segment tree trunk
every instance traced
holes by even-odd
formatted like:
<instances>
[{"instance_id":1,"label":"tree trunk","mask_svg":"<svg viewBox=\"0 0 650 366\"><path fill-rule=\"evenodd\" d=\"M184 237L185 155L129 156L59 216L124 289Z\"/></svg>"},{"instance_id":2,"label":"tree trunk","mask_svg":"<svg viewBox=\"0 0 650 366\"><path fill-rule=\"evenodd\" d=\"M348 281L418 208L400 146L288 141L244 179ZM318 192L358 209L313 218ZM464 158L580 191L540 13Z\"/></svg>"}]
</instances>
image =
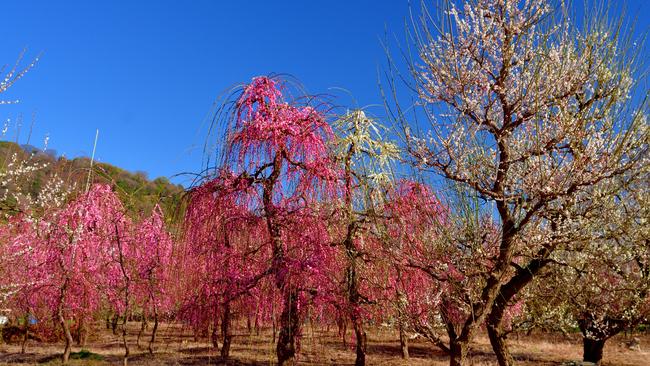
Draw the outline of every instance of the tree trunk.
<instances>
[{"instance_id":1,"label":"tree trunk","mask_svg":"<svg viewBox=\"0 0 650 366\"><path fill-rule=\"evenodd\" d=\"M86 342L85 336L86 332L86 327L85 323L82 318L81 320L80 318L79 323L77 330L77 345L85 348Z\"/></svg>"},{"instance_id":2,"label":"tree trunk","mask_svg":"<svg viewBox=\"0 0 650 366\"><path fill-rule=\"evenodd\" d=\"M300 321L298 311L298 292L294 289L289 289L287 295L285 304L280 319L280 331L276 350L278 362L278 366L291 366L295 365L295 356L296 352L295 345L295 340L300 328Z\"/></svg>"},{"instance_id":3,"label":"tree trunk","mask_svg":"<svg viewBox=\"0 0 650 366\"><path fill-rule=\"evenodd\" d=\"M346 340L347 334L347 322L346 318L342 315L341 315L339 323L339 336L342 337L342 341L344 349L345 348L347 348L347 338Z\"/></svg>"},{"instance_id":4,"label":"tree trunk","mask_svg":"<svg viewBox=\"0 0 650 366\"><path fill-rule=\"evenodd\" d=\"M111 326L111 327L113 335L117 335L117 329L119 318L119 317L116 313L112 319Z\"/></svg>"},{"instance_id":5,"label":"tree trunk","mask_svg":"<svg viewBox=\"0 0 650 366\"><path fill-rule=\"evenodd\" d=\"M399 320L399 335L400 347L403 360L404 359L409 359L408 338L406 335L405 330L403 324L401 320Z\"/></svg>"},{"instance_id":6,"label":"tree trunk","mask_svg":"<svg viewBox=\"0 0 650 366\"><path fill-rule=\"evenodd\" d=\"M211 339L213 347L217 352L219 349L219 325L218 316L215 316L214 321L212 327Z\"/></svg>"},{"instance_id":7,"label":"tree trunk","mask_svg":"<svg viewBox=\"0 0 650 366\"><path fill-rule=\"evenodd\" d=\"M365 331L363 328L363 324L361 320L356 317L358 316L353 316L353 320L354 328L356 339L356 355L355 366L364 366L365 362L367 346L367 336Z\"/></svg>"},{"instance_id":8,"label":"tree trunk","mask_svg":"<svg viewBox=\"0 0 650 366\"><path fill-rule=\"evenodd\" d=\"M123 365L126 366L128 365L128 358L130 354L130 351L129 346L127 340L127 325L128 317L126 313L124 315L124 319L122 325L122 339L125 352L123 361Z\"/></svg>"},{"instance_id":9,"label":"tree trunk","mask_svg":"<svg viewBox=\"0 0 650 366\"><path fill-rule=\"evenodd\" d=\"M363 328L363 320L360 315L361 305L361 296L359 292L359 279L357 275L357 258L359 254L354 242L354 238L356 231L356 222L353 221L348 225L347 236L344 243L348 260L348 265L346 269L347 286L349 307L348 310L355 334L356 342L356 355L355 366L361 366L365 365L366 348L367 348L366 340L367 336ZM352 218L352 210L351 197L346 194L346 198L348 210L348 217ZM348 193L351 187L348 186Z\"/></svg>"},{"instance_id":10,"label":"tree trunk","mask_svg":"<svg viewBox=\"0 0 650 366\"><path fill-rule=\"evenodd\" d=\"M466 366L466 361L469 345L467 341L452 340L450 343L450 366Z\"/></svg>"},{"instance_id":11,"label":"tree trunk","mask_svg":"<svg viewBox=\"0 0 650 366\"><path fill-rule=\"evenodd\" d=\"M515 362L510 352L506 341L506 337L501 326L503 315L505 308L497 308L497 303L496 301L488 317L487 322L487 331L490 342L497 359L499 366L514 366Z\"/></svg>"},{"instance_id":12,"label":"tree trunk","mask_svg":"<svg viewBox=\"0 0 650 366\"><path fill-rule=\"evenodd\" d=\"M82 339L81 340L81 347L83 347L85 348L87 344L88 334L88 327L85 323L81 334Z\"/></svg>"},{"instance_id":13,"label":"tree trunk","mask_svg":"<svg viewBox=\"0 0 650 366\"><path fill-rule=\"evenodd\" d=\"M537 252L536 256L523 267L517 270L517 273L506 283L501 288L498 296L495 300L486 319L488 335L494 352L497 357L499 366L511 366L515 364L514 360L511 355L503 332L502 323L507 306L521 290L531 283L534 278L548 263L548 257L551 252L549 248L544 248Z\"/></svg>"},{"instance_id":14,"label":"tree trunk","mask_svg":"<svg viewBox=\"0 0 650 366\"><path fill-rule=\"evenodd\" d=\"M65 345L64 352L62 358L62 363L66 364L68 363L71 351L71 347L73 343L73 339L70 330L69 326L63 314L62 304L60 303L58 311L58 320L62 328L64 335Z\"/></svg>"},{"instance_id":15,"label":"tree trunk","mask_svg":"<svg viewBox=\"0 0 650 366\"><path fill-rule=\"evenodd\" d=\"M154 353L154 346L156 339L157 331L159 323L158 314L157 310L154 306L154 323L152 328L152 332L148 348L149 353L152 354Z\"/></svg>"},{"instance_id":16,"label":"tree trunk","mask_svg":"<svg viewBox=\"0 0 650 366\"><path fill-rule=\"evenodd\" d=\"M26 344L28 340L29 334L29 316L26 316L25 319L23 330L23 338L21 344L21 354L24 354L26 351Z\"/></svg>"},{"instance_id":17,"label":"tree trunk","mask_svg":"<svg viewBox=\"0 0 650 366\"><path fill-rule=\"evenodd\" d=\"M145 314L143 312L142 318L141 327L136 340L136 345L139 349L140 345L139 343L142 336L142 335L147 327L147 323Z\"/></svg>"},{"instance_id":18,"label":"tree trunk","mask_svg":"<svg viewBox=\"0 0 650 366\"><path fill-rule=\"evenodd\" d=\"M221 356L223 360L228 359L232 340L231 323L231 316L230 305L227 303L224 307L223 315L221 323L221 328L223 343L221 350Z\"/></svg>"},{"instance_id":19,"label":"tree trunk","mask_svg":"<svg viewBox=\"0 0 650 366\"><path fill-rule=\"evenodd\" d=\"M282 152L277 152L274 157L271 172L265 180L263 184L263 193L262 198L268 231L272 244L273 258L272 271L275 278L275 285L285 297L285 302L280 318L280 331L276 348L276 353L278 361L278 366L282 366L286 365L291 366L295 365L295 339L300 329L300 321L298 311L298 290L287 283L285 272L286 268L286 261L284 253L284 246L282 240L282 226L275 220L278 218L277 210L273 202L273 198L275 189L275 185L280 176L284 157Z\"/></svg>"},{"instance_id":20,"label":"tree trunk","mask_svg":"<svg viewBox=\"0 0 650 366\"><path fill-rule=\"evenodd\" d=\"M587 362L591 362L597 365L600 365L602 360L603 354L603 350L606 340L596 340L584 337L583 338L583 361Z\"/></svg>"},{"instance_id":21,"label":"tree trunk","mask_svg":"<svg viewBox=\"0 0 650 366\"><path fill-rule=\"evenodd\" d=\"M397 319L401 352L403 359L409 359L408 340L406 335L405 322L405 310L404 308L407 303L407 300L404 294L399 290L397 290L395 296L396 294L397 306ZM398 278L401 282L401 272L398 267Z\"/></svg>"}]
</instances>

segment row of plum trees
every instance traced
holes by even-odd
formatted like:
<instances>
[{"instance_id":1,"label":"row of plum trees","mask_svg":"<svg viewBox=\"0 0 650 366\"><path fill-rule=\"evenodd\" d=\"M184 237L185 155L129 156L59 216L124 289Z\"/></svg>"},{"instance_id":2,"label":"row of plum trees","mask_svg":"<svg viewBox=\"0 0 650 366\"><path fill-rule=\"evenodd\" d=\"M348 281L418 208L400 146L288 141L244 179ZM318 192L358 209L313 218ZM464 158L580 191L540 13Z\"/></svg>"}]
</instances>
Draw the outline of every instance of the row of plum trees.
<instances>
[{"instance_id":1,"label":"row of plum trees","mask_svg":"<svg viewBox=\"0 0 650 366\"><path fill-rule=\"evenodd\" d=\"M276 352L279 365L295 364L304 322L352 324L357 365L366 364L367 326L390 322L398 329L404 357L408 357L407 332L420 334L449 355L451 365L465 365L470 345L479 330L486 330L500 365L514 365L506 340L513 331L541 328L582 331L585 361L600 362L605 340L646 320L650 311L650 271L647 103L633 78L640 59L619 23L591 22L577 26L562 6L545 1L470 0L461 5L445 1L434 15L426 10L412 33L419 58L407 58L416 102L411 108L387 101L387 111L396 128L389 130L360 110L337 114L325 101L300 94L300 89L278 78L258 77L234 91L216 112L213 129L218 146L216 162L185 196L182 221L172 237L159 209L131 218L109 186L95 186L76 194L53 182L39 199L30 199L2 225L1 301L18 314L37 317L38 326L65 337L64 362L70 354L73 330L89 330L93 322L108 315L119 321L127 361L129 354L126 323L132 312L154 321L151 353L159 317L179 319L201 333L211 331L215 346L221 341L221 355L228 358L235 323L242 318L278 330ZM401 100L395 80L408 80L404 74L387 80L396 101ZM21 174L4 171L3 186ZM428 173L444 179L425 183ZM418 179L408 176L408 171L418 171Z\"/></svg>"},{"instance_id":2,"label":"row of plum trees","mask_svg":"<svg viewBox=\"0 0 650 366\"><path fill-rule=\"evenodd\" d=\"M23 213L12 216L1 228L3 268L3 286L6 305L15 317L23 319L24 341L28 338L31 318L38 322L31 328L42 336L62 335L65 342L63 361L67 363L73 342L73 332L77 335L79 344L84 344L88 332L101 314L110 313L123 320L122 330L126 361L130 352L126 338L126 322L135 307L146 317L154 319L154 329L149 347L152 352L159 311L169 311L171 298L167 294L172 245L171 237L167 231L159 207L136 223L127 216L121 202L108 185L97 185L57 209L51 207L42 215L35 216Z\"/></svg>"}]
</instances>

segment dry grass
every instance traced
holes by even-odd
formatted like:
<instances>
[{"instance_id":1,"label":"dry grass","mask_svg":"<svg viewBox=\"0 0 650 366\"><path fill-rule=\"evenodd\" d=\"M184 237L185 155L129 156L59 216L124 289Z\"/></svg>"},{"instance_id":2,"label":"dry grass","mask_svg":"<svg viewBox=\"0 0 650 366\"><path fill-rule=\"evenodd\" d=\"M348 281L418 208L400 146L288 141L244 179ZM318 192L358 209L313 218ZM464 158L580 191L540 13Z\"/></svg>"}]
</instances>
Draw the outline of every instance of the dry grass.
<instances>
[{"instance_id":1,"label":"dry grass","mask_svg":"<svg viewBox=\"0 0 650 366\"><path fill-rule=\"evenodd\" d=\"M245 328L239 329L234 340L230 360L226 363L220 359L206 339L195 340L191 332L176 324L164 324L160 327L156 352L152 357L146 350L146 341L141 342L141 348L134 345L139 325L132 323L130 331L131 355L129 365L273 365L275 360L274 347L270 331L264 331L260 336L247 332ZM369 334L367 365L448 365L448 358L428 342L421 340L411 341L410 348L411 359L402 360L397 336L393 331L382 329L373 329ZM581 344L578 336L568 339L559 335L545 334L510 339L513 354L520 365L558 365L566 361L579 360L581 356ZM301 365L354 365L354 353L351 345L344 346L340 337L336 333L308 327L302 339L300 361ZM0 344L0 365L32 365L36 364L59 365L63 344L47 344L29 341L26 354L20 354L20 345ZM123 352L119 338L106 329L98 328L85 349L92 353L90 357L72 360L71 365L121 365ZM624 346L622 336L610 340L606 347L603 365L614 365L629 366L650 365L650 336L641 336L641 350L631 350ZM479 336L473 345L470 355L470 364L478 366L497 365L486 336ZM73 347L73 352L79 352L81 347Z\"/></svg>"}]
</instances>

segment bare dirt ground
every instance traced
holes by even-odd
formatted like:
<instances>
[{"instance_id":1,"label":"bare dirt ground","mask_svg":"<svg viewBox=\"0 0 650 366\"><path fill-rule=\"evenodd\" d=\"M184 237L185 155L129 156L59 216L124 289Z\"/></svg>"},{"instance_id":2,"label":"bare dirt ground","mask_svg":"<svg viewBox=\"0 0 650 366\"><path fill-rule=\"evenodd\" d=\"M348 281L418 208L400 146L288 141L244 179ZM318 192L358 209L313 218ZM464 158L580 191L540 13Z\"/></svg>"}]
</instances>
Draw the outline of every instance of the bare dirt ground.
<instances>
[{"instance_id":1,"label":"bare dirt ground","mask_svg":"<svg viewBox=\"0 0 650 366\"><path fill-rule=\"evenodd\" d=\"M237 330L231 352L231 358L226 362L220 359L219 352L213 349L207 339L195 339L191 331L176 324L161 324L155 354L150 356L146 348L149 332L141 340L140 347L135 346L139 323L131 323L129 339L132 348L128 364L133 366L168 365L271 365L275 363L274 345L270 331L264 331L260 336L248 332L245 327ZM426 340L417 339L410 342L410 359L402 360L397 335L394 331L385 329L371 329L369 333L367 365L448 365L448 358ZM557 365L581 359L581 344L578 334L569 338L553 334L514 337L510 341L513 353L520 365ZM351 344L352 335L348 334L348 345L344 346L341 337L337 336L336 331L307 327L303 334L299 364L306 365L354 365L354 351ZM98 325L84 349L92 353L77 354L70 365L123 365L123 350L120 337ZM29 340L25 354L20 354L20 344L0 344L0 365L59 365L63 344L48 344ZM634 335L641 340L640 349L629 349L624 342L632 336L618 336L607 343L603 365L637 366L650 365L650 335ZM478 366L497 365L486 336L479 336L473 345L470 355L470 364ZM83 348L75 345L72 352L79 352Z\"/></svg>"}]
</instances>

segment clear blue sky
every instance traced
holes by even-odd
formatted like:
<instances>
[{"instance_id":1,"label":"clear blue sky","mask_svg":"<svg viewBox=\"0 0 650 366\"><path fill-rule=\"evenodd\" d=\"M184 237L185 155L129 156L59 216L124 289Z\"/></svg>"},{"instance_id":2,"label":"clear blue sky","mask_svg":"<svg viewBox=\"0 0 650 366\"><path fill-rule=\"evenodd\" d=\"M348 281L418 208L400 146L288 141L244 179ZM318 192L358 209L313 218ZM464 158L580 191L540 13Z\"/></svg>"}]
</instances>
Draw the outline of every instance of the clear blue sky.
<instances>
[{"instance_id":1,"label":"clear blue sky","mask_svg":"<svg viewBox=\"0 0 650 366\"><path fill-rule=\"evenodd\" d=\"M271 73L288 73L298 78L310 93L324 93L331 87L342 87L350 91L361 105L381 104L377 83L377 68L384 63L385 55L380 43L386 30L403 37L408 5L407 0L253 1L215 1L3 1L3 20L0 25L3 42L0 52L0 64L11 64L24 47L28 48L27 61L43 51L42 59L28 75L0 98L21 100L20 105L0 106L0 119L15 118L19 112L25 115L20 142L25 143L32 113L36 112L36 121L30 143L41 148L46 132L50 135L49 147L69 157L90 155L96 127L100 132L96 158L133 171L146 171L151 178L200 170L205 131L201 127L216 97L233 84L248 81L253 76ZM650 14L650 1L628 0L628 8L640 16L638 28L647 31ZM11 128L6 139L13 140L15 131Z\"/></svg>"}]
</instances>

